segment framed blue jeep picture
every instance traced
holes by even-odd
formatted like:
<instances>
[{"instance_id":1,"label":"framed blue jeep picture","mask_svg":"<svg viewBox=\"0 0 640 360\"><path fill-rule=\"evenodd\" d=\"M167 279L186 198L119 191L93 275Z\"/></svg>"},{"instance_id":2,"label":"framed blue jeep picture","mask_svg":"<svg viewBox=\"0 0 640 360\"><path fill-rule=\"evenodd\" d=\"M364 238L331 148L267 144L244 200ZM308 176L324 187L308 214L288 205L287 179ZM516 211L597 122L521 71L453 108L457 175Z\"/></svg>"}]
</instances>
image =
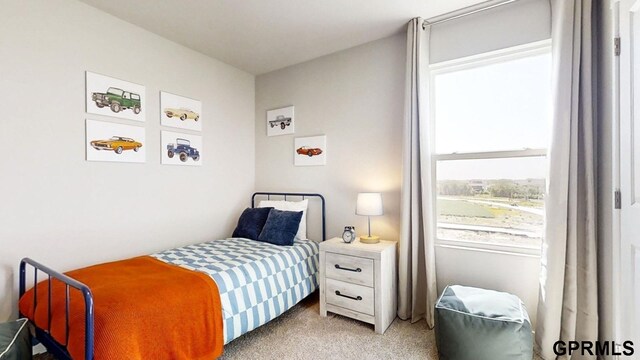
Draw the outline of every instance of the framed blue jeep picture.
<instances>
[{"instance_id":1,"label":"framed blue jeep picture","mask_svg":"<svg viewBox=\"0 0 640 360\"><path fill-rule=\"evenodd\" d=\"M202 154L203 148L202 136L166 131L162 131L161 136L161 164L192 166L200 166L202 163Z\"/></svg>"}]
</instances>

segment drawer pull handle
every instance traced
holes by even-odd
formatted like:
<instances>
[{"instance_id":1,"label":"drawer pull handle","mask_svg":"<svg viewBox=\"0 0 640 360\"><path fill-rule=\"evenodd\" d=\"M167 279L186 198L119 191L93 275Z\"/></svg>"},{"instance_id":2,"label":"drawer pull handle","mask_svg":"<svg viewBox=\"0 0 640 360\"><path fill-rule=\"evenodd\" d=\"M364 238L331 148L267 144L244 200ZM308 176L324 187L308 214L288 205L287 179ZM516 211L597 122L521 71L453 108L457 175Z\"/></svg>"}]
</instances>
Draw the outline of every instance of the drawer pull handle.
<instances>
[{"instance_id":1,"label":"drawer pull handle","mask_svg":"<svg viewBox=\"0 0 640 360\"><path fill-rule=\"evenodd\" d=\"M340 291L336 290L335 293L338 296L345 297L350 299L359 301L362 300L362 297L360 296L355 297L347 295L341 294Z\"/></svg>"},{"instance_id":2,"label":"drawer pull handle","mask_svg":"<svg viewBox=\"0 0 640 360\"><path fill-rule=\"evenodd\" d=\"M361 272L362 270L361 268L357 268L355 269L342 267L338 264L335 264L335 268L337 269L349 271L356 272Z\"/></svg>"}]
</instances>

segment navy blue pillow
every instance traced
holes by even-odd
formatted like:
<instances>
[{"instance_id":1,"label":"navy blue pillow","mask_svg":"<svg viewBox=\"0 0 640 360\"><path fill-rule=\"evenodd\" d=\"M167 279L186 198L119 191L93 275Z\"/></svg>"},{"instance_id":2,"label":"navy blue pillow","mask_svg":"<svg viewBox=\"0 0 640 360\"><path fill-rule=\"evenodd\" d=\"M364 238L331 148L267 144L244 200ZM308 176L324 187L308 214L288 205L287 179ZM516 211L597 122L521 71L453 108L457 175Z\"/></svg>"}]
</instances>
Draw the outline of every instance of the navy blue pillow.
<instances>
[{"instance_id":1,"label":"navy blue pillow","mask_svg":"<svg viewBox=\"0 0 640 360\"><path fill-rule=\"evenodd\" d=\"M303 212L285 211L274 209L269 212L267 220L262 231L258 237L259 241L267 242L277 245L293 245L295 237L299 227Z\"/></svg>"},{"instance_id":2,"label":"navy blue pillow","mask_svg":"<svg viewBox=\"0 0 640 360\"><path fill-rule=\"evenodd\" d=\"M244 210L239 219L237 226L232 235L232 237L246 238L254 240L257 240L267 220L269 214L273 207L264 207L262 208L248 208Z\"/></svg>"}]
</instances>

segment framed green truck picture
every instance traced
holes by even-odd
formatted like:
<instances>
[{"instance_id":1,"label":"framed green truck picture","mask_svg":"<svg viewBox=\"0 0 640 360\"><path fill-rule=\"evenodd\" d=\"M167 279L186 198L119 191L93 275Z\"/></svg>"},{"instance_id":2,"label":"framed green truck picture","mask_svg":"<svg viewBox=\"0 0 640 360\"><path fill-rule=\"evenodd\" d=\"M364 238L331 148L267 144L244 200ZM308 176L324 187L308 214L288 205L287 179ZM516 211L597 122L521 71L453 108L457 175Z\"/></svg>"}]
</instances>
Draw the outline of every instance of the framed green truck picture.
<instances>
[{"instance_id":1,"label":"framed green truck picture","mask_svg":"<svg viewBox=\"0 0 640 360\"><path fill-rule=\"evenodd\" d=\"M146 108L145 99L145 87L141 85L94 73L90 72L86 72L86 109L87 113L110 116L132 120L141 121L145 121L145 112Z\"/></svg>"}]
</instances>

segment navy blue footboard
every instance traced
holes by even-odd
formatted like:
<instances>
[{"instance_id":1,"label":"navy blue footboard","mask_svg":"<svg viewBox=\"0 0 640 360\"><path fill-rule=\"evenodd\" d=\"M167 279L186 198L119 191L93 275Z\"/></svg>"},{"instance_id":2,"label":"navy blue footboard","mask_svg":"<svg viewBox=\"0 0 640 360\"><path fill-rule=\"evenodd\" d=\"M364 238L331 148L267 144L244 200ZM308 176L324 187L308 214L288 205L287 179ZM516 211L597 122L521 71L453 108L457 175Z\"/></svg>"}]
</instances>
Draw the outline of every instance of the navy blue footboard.
<instances>
[{"instance_id":1,"label":"navy blue footboard","mask_svg":"<svg viewBox=\"0 0 640 360\"><path fill-rule=\"evenodd\" d=\"M36 325L36 339L42 343L47 349L51 353L59 359L72 359L66 348L68 343L69 333L70 292L72 288L81 292L84 298L85 310L85 360L92 360L94 348L94 305L92 293L88 286L70 277L56 271L29 258L23 258L20 263L20 271L19 294L21 299L26 291L27 273L27 264L33 268L33 280L34 286L38 283L38 273L41 272L46 275L45 281L48 281L48 293L40 296L44 296L44 301L48 301L48 312L46 328L41 328ZM51 317L52 289L51 282L52 278L61 281L65 286L65 343L63 344L55 340L50 333L51 325ZM34 316L38 301L38 296L37 287L34 287L33 309ZM25 314L20 314L21 318Z\"/></svg>"}]
</instances>

